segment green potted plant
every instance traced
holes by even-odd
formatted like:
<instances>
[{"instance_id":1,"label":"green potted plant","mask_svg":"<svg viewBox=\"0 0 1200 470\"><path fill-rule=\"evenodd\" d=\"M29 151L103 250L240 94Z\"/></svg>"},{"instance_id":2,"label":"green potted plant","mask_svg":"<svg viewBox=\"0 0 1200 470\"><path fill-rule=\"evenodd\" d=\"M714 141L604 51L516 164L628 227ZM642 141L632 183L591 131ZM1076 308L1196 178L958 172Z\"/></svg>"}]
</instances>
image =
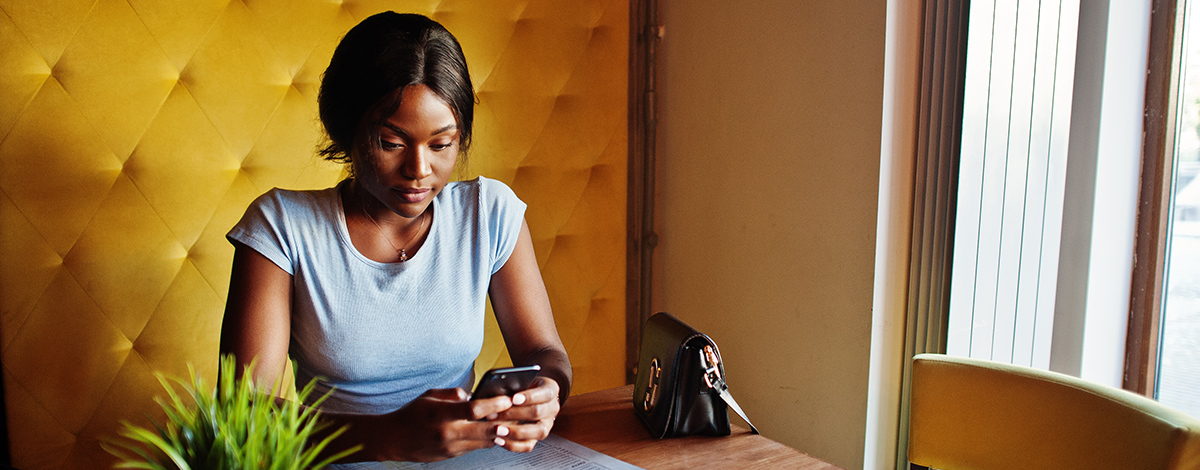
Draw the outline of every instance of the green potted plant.
<instances>
[{"instance_id":1,"label":"green potted plant","mask_svg":"<svg viewBox=\"0 0 1200 470\"><path fill-rule=\"evenodd\" d=\"M194 377L190 384L180 379L169 379L161 374L156 375L167 391L167 398L157 397L156 401L166 413L165 423L155 423L153 430L125 422L119 438L106 440L102 446L120 460L115 467L154 470L295 470L321 469L338 459L357 451L358 447L320 459L320 455L330 442L345 431L345 426L328 434L316 442L308 442L318 432L326 429L329 423L320 420L317 407L325 397L321 397L311 406L300 405L314 391L312 382L300 390L295 401L286 401L261 392L251 380L253 365L238 379L237 366L232 354L221 357L218 384L211 391L189 364L189 373ZM182 393L176 391L172 381L181 385Z\"/></svg>"}]
</instances>

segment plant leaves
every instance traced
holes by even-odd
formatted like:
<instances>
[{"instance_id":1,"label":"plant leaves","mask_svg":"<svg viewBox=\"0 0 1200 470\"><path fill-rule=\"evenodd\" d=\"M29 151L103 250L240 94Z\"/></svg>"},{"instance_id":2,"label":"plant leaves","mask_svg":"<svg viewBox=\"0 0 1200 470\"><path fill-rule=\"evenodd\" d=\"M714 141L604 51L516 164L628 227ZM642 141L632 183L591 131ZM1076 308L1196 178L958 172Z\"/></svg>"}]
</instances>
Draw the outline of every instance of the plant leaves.
<instances>
[{"instance_id":1,"label":"plant leaves","mask_svg":"<svg viewBox=\"0 0 1200 470\"><path fill-rule=\"evenodd\" d=\"M124 440L104 440L102 447L121 461L115 467L154 470L214 470L319 469L360 450L359 445L313 463L330 443L346 431L345 425L314 443L309 440L332 424L320 419L319 406L329 395L320 396L311 406L300 405L314 392L314 383L309 383L297 394L299 403L285 400L261 392L253 382L253 361L238 375L239 364L231 354L221 358L217 384L210 389L191 365L187 366L192 382L155 374L168 396L154 399L166 414L165 422L153 424L153 429L135 426L127 422L119 434Z\"/></svg>"}]
</instances>

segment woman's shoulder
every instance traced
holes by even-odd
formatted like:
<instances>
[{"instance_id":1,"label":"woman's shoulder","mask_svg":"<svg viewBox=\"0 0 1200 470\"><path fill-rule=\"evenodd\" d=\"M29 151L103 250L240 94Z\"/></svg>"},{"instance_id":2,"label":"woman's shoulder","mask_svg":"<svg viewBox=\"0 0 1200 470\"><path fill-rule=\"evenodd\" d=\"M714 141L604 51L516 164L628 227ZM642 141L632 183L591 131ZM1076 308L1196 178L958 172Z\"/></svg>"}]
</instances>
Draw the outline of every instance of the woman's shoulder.
<instances>
[{"instance_id":1,"label":"woman's shoulder","mask_svg":"<svg viewBox=\"0 0 1200 470\"><path fill-rule=\"evenodd\" d=\"M508 201L518 199L514 191L506 184L500 181L477 175L474 179L453 182L449 184L444 192L454 199L463 202L470 202L490 205L498 201Z\"/></svg>"},{"instance_id":2,"label":"woman's shoulder","mask_svg":"<svg viewBox=\"0 0 1200 470\"><path fill-rule=\"evenodd\" d=\"M264 193L254 200L254 204L266 204L275 205L283 207L296 206L310 206L316 204L329 203L329 200L337 200L337 186L320 189L286 189L275 187Z\"/></svg>"},{"instance_id":3,"label":"woman's shoulder","mask_svg":"<svg viewBox=\"0 0 1200 470\"><path fill-rule=\"evenodd\" d=\"M273 188L258 197L250 204L271 212L290 212L298 210L316 210L337 200L337 186L328 188L311 190L294 190L278 188Z\"/></svg>"}]
</instances>

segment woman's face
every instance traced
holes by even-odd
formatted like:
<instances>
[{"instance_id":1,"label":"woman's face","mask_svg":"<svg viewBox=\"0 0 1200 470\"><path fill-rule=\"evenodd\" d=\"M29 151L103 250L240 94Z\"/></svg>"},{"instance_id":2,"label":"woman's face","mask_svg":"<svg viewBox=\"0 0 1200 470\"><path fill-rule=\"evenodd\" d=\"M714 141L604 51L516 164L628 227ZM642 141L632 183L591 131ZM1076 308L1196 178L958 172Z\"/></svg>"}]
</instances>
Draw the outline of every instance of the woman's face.
<instances>
[{"instance_id":1,"label":"woman's face","mask_svg":"<svg viewBox=\"0 0 1200 470\"><path fill-rule=\"evenodd\" d=\"M455 117L450 107L427 86L418 84L403 88L400 106L378 130L380 143L372 155L355 155L353 159L354 173L359 185L395 213L407 218L414 218L422 214L448 182L453 172L459 153L459 131Z\"/></svg>"}]
</instances>

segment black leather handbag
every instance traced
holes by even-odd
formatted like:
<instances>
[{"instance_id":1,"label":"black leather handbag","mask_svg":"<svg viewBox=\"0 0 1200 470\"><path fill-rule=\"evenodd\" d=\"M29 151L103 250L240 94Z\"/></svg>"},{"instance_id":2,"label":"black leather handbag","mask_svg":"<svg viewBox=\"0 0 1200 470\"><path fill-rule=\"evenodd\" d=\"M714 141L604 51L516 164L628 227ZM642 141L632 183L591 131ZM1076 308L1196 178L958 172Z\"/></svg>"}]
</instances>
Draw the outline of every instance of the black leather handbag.
<instances>
[{"instance_id":1,"label":"black leather handbag","mask_svg":"<svg viewBox=\"0 0 1200 470\"><path fill-rule=\"evenodd\" d=\"M633 395L634 410L652 436L662 438L695 435L727 436L731 433L727 409L731 408L748 423L754 435L758 432L729 392L719 351L712 339L667 313L661 312L652 316L643 327L636 380Z\"/></svg>"}]
</instances>

